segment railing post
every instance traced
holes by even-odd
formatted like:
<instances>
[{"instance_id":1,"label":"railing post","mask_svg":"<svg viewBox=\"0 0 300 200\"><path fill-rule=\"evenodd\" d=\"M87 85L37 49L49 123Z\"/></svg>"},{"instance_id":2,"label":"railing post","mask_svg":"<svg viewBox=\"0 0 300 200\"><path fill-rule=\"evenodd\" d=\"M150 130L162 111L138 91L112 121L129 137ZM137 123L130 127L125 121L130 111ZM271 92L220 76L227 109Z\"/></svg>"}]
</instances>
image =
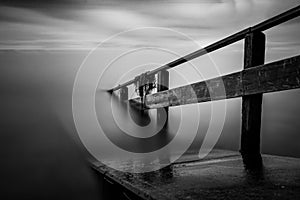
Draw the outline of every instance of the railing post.
<instances>
[{"instance_id":1,"label":"railing post","mask_svg":"<svg viewBox=\"0 0 300 200\"><path fill-rule=\"evenodd\" d=\"M260 152L260 135L261 123L262 101L262 94L256 94L254 95L248 95L242 97L242 118L241 141L240 152L243 158L243 161L246 168L256 168L262 166L262 160ZM264 63L265 51L265 35L261 32L254 32L247 35L245 39L244 52L244 69L250 68Z\"/></svg>"},{"instance_id":2,"label":"railing post","mask_svg":"<svg viewBox=\"0 0 300 200\"><path fill-rule=\"evenodd\" d=\"M170 89L169 88L169 73L167 70L163 70L157 73L157 92L158 92ZM158 123L163 121L162 116L163 116L161 112L163 112L163 110L158 109L157 112L157 121ZM164 126L164 128L166 128L168 120L168 115L169 109L168 107L164 107L166 108L162 108L166 111L166 118L167 116Z\"/></svg>"},{"instance_id":3,"label":"railing post","mask_svg":"<svg viewBox=\"0 0 300 200\"><path fill-rule=\"evenodd\" d=\"M121 88L120 91L120 101L123 101L128 100L128 87L125 86Z\"/></svg>"}]
</instances>

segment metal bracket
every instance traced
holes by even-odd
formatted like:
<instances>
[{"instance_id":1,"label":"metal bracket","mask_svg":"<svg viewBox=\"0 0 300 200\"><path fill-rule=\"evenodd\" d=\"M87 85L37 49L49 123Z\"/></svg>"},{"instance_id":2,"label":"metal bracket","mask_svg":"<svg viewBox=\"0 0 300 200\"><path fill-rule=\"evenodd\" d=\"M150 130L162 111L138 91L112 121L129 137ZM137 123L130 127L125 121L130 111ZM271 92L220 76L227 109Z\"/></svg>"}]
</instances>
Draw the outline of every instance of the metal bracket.
<instances>
[{"instance_id":1,"label":"metal bracket","mask_svg":"<svg viewBox=\"0 0 300 200\"><path fill-rule=\"evenodd\" d=\"M148 75L148 72L145 72L140 75L135 77L134 82L136 88L135 89L135 90L140 98L141 96L141 100L144 107L145 105L145 99L146 95L150 93L155 87L156 89L157 84L156 83L155 76L154 74L150 75Z\"/></svg>"},{"instance_id":2,"label":"metal bracket","mask_svg":"<svg viewBox=\"0 0 300 200\"><path fill-rule=\"evenodd\" d=\"M148 72L145 72L140 75L135 77L135 85L136 89L135 89L139 96L142 97L150 93L156 86L156 84L155 75L148 75Z\"/></svg>"}]
</instances>

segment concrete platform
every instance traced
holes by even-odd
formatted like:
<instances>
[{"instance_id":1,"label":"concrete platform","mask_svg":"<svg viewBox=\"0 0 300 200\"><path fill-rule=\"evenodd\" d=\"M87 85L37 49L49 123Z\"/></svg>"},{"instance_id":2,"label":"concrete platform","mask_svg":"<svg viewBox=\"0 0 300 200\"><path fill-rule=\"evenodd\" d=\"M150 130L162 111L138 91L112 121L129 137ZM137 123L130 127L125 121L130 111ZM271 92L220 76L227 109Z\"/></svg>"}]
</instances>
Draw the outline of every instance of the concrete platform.
<instances>
[{"instance_id":1,"label":"concrete platform","mask_svg":"<svg viewBox=\"0 0 300 200\"><path fill-rule=\"evenodd\" d=\"M199 160L195 153L188 153L176 162L169 166L157 171L141 174L124 173L107 167L98 162L92 163L92 167L98 175L104 199L161 199L159 200L180 199L188 200L193 199L300 199L300 159L267 155L263 155L264 169L256 171L248 171L244 169L241 157L238 152L227 151L223 150L213 150L205 160Z\"/></svg>"}]
</instances>

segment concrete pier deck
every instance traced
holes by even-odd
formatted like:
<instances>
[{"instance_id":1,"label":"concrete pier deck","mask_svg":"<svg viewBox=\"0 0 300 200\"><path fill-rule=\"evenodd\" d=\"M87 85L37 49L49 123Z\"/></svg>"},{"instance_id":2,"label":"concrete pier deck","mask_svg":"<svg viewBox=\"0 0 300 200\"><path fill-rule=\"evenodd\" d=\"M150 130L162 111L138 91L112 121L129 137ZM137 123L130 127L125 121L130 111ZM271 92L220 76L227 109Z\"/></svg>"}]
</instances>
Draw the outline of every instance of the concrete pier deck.
<instances>
[{"instance_id":1,"label":"concrete pier deck","mask_svg":"<svg viewBox=\"0 0 300 200\"><path fill-rule=\"evenodd\" d=\"M267 155L263 155L264 168L260 170L254 171L245 170L242 161L240 154L236 152L221 150L213 150L205 159L199 160L196 154L190 153L183 156L176 162L169 166L157 171L140 174L125 173L107 167L99 162L93 162L92 167L98 175L101 187L100 189L104 199L160 199L158 200L181 199L187 200L196 199L300 199L300 159L294 158Z\"/></svg>"}]
</instances>

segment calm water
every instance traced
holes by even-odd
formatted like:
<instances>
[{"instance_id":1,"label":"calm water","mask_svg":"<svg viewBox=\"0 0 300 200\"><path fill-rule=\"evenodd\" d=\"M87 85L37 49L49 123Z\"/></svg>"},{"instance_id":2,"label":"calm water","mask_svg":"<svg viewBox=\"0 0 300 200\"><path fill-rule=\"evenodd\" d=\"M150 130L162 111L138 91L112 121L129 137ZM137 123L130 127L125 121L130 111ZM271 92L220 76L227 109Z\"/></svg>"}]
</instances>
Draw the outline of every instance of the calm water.
<instances>
[{"instance_id":1,"label":"calm water","mask_svg":"<svg viewBox=\"0 0 300 200\"><path fill-rule=\"evenodd\" d=\"M6 51L0 51L1 70L0 77L2 121L2 146L3 150L8 152L10 156L23 156L17 146L21 145L26 151L41 152L40 155L53 155L60 154L61 149L56 146L63 140L72 142L78 151L85 151L76 132L72 115L72 89L75 76L80 64L86 53L78 51L73 52L51 51L26 51L22 52ZM119 105L114 97L103 91L98 91L96 97L96 111L98 119L106 131L108 137L128 150L135 152L147 152L163 146L172 140L178 129L182 117L187 120L186 126L192 126L189 121L196 116L190 113L196 109L200 109L200 118L196 138L192 141L191 149L199 149L207 130L211 115L211 108L209 103L170 108L168 129L164 130L167 134L162 134L157 137L152 135L157 128L156 119L157 111L152 110L141 119L140 113L127 106ZM298 145L300 128L299 119L300 106L297 100L300 95L299 90L277 93L264 95L262 133L262 152L272 154L300 157L300 150ZM227 100L226 118L223 130L216 147L234 150L239 150L239 141L241 110L241 99ZM149 137L152 139L136 140L123 134L115 123L110 110L112 105L120 123L127 124L132 136ZM187 127L178 142L180 148L180 140L184 141L192 134ZM150 124L147 130L141 133L137 132L138 128L132 122L143 127ZM59 127L59 134L52 134L51 127ZM100 142L93 145L97 146L104 145Z\"/></svg>"}]
</instances>

